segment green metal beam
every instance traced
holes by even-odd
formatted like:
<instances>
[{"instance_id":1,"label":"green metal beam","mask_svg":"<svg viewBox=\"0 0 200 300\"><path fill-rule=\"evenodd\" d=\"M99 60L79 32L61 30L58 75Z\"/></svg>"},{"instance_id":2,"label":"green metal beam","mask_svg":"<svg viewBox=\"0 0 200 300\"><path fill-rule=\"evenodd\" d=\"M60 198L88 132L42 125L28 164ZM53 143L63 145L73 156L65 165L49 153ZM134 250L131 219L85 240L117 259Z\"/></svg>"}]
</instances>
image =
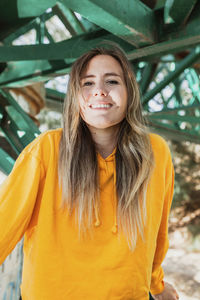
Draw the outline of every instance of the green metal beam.
<instances>
[{"instance_id":1,"label":"green metal beam","mask_svg":"<svg viewBox=\"0 0 200 300\"><path fill-rule=\"evenodd\" d=\"M178 129L172 128L170 128L170 130L163 124L156 124L150 121L149 119L149 127L151 131L165 136L166 138L171 139L177 141L177 140L182 141L188 141L199 144L200 142L200 135L198 134L190 134L192 133L182 131Z\"/></svg>"},{"instance_id":2,"label":"green metal beam","mask_svg":"<svg viewBox=\"0 0 200 300\"><path fill-rule=\"evenodd\" d=\"M170 72L168 76L154 88L152 89L143 96L143 105L144 105L157 94L167 85L179 76L184 70L185 69L190 66L196 61L200 58L200 47L196 47L185 59L180 62L174 71Z\"/></svg>"},{"instance_id":3,"label":"green metal beam","mask_svg":"<svg viewBox=\"0 0 200 300\"><path fill-rule=\"evenodd\" d=\"M121 45L121 46L125 51L129 51L132 47L131 45L123 41L115 36L108 33L104 30L97 30L97 31L77 36L63 42L45 45L40 45L28 46L10 46L12 47L16 47L17 51L18 58L27 59L27 56L35 58L35 59L39 57L37 51L38 53L41 46L43 50L42 56L44 60L27 61L23 61L15 62L8 63L8 67L0 75L0 87L7 87L22 86L36 82L41 81L45 81L57 76L69 73L70 67L72 62L83 53L91 48L95 47L98 44L104 40L113 41ZM51 60L47 61L51 56L59 58L66 57L66 60ZM12 54L11 52L8 61L13 61ZM33 51L31 55L27 54L30 49ZM26 52L20 53L19 49L23 50L22 49ZM52 51L48 54L49 49ZM1 57L2 52L0 47Z\"/></svg>"},{"instance_id":4,"label":"green metal beam","mask_svg":"<svg viewBox=\"0 0 200 300\"><path fill-rule=\"evenodd\" d=\"M45 105L46 107L55 111L62 112L63 108L64 101L65 95L66 94L57 91L57 90L46 88L46 96Z\"/></svg>"},{"instance_id":5,"label":"green metal beam","mask_svg":"<svg viewBox=\"0 0 200 300\"><path fill-rule=\"evenodd\" d=\"M165 6L164 9L164 15L165 23L175 23L177 26L185 24L189 17L194 7L197 2L197 0L189 0L191 1L185 0L166 0Z\"/></svg>"},{"instance_id":6,"label":"green metal beam","mask_svg":"<svg viewBox=\"0 0 200 300\"><path fill-rule=\"evenodd\" d=\"M42 14L49 8L55 5L56 1L57 0L39 0L41 1L33 0L29 0L27 3L27 0L9 0L9 6L7 0L1 0L0 3L0 19L7 22L7 21L11 22L15 21L20 18L23 18L36 17Z\"/></svg>"},{"instance_id":7,"label":"green metal beam","mask_svg":"<svg viewBox=\"0 0 200 300\"><path fill-rule=\"evenodd\" d=\"M88 50L97 45L98 43L102 43L102 40L113 41L121 45L125 51L129 51L132 47L131 45L123 41L118 37L108 33L104 30L99 30L73 37L67 40L56 43L51 44L16 46L0 46L0 62L14 61L33 60L56 60L67 59L69 63L73 61L83 53Z\"/></svg>"},{"instance_id":8,"label":"green metal beam","mask_svg":"<svg viewBox=\"0 0 200 300\"><path fill-rule=\"evenodd\" d=\"M110 40L116 42L122 46L124 45L121 40L113 35L109 34L102 30L97 31L92 33L87 33L83 35L69 39L68 40L53 44L38 45L22 46L0 46L0 62L12 61L31 60L38 60L45 59L54 60L68 58L76 59L80 54L84 52L83 49L85 49L85 51L96 44L102 40ZM181 51L183 50L200 44L200 32L198 35L191 37L186 37L183 39L179 39L171 40L135 50L128 50L127 44L125 46L128 58L131 60L148 60L154 57L162 56L169 53ZM99 32L99 38L94 36ZM81 48L82 52L78 49Z\"/></svg>"},{"instance_id":9,"label":"green metal beam","mask_svg":"<svg viewBox=\"0 0 200 300\"><path fill-rule=\"evenodd\" d=\"M63 61L61 66L60 61L33 61L24 61L20 62L8 63L8 67L0 76L0 88L11 87L19 87L23 86L30 85L36 82L43 82L51 79L55 77L64 75L70 71L70 66Z\"/></svg>"},{"instance_id":10,"label":"green metal beam","mask_svg":"<svg viewBox=\"0 0 200 300\"><path fill-rule=\"evenodd\" d=\"M131 50L127 51L128 56L130 60L134 60L139 59L146 60L150 59L154 57L159 57L164 55L170 53L181 51L187 48L193 47L200 43L200 5L197 5L195 9L195 13L185 28L167 35L163 35L162 39L166 39L168 41L161 42L151 46L144 47L139 49ZM32 48L7 48L6 46L0 46L0 61L8 61L18 60L25 59L23 60L34 59L44 59L45 56L48 59L61 59L68 56L67 51L68 49L68 54L71 47L76 52L78 47L73 47L72 43L81 42L77 40L70 39L70 40L63 42L54 44L54 46L50 45L43 45L43 48L37 48L36 49L37 45L27 46ZM87 42L84 46L85 48L89 38L89 40L94 39L94 36L90 36L90 37L86 35L79 38L83 38L81 44L85 38ZM26 49L28 50L27 56L23 54ZM113 40L113 35L109 35L109 39ZM66 48L62 47L66 42ZM102 35L100 39L105 39ZM120 38L116 41L120 43ZM69 56L73 55L71 52ZM20 47L26 47L24 46L17 46Z\"/></svg>"},{"instance_id":11,"label":"green metal beam","mask_svg":"<svg viewBox=\"0 0 200 300\"><path fill-rule=\"evenodd\" d=\"M15 160L7 153L2 149L0 147L0 170L3 171L7 176L11 171L15 162Z\"/></svg>"},{"instance_id":12,"label":"green metal beam","mask_svg":"<svg viewBox=\"0 0 200 300\"><path fill-rule=\"evenodd\" d=\"M200 21L200 1L198 1L195 6L190 17L185 25L178 28L172 24L172 26L170 26L170 29L163 27L163 30L160 31L160 35L159 40L162 40L179 39L192 38L197 37L199 36L200 28L200 24L199 19ZM189 3L194 1L186 1L189 2ZM180 12L180 7L179 10Z\"/></svg>"},{"instance_id":13,"label":"green metal beam","mask_svg":"<svg viewBox=\"0 0 200 300\"><path fill-rule=\"evenodd\" d=\"M78 19L74 13L73 11L68 8L62 3L58 2L53 8L53 12L58 16L72 36L75 35L84 33L86 31L83 25Z\"/></svg>"},{"instance_id":14,"label":"green metal beam","mask_svg":"<svg viewBox=\"0 0 200 300\"><path fill-rule=\"evenodd\" d=\"M194 111L192 110L199 109L200 107L200 101L199 104L183 105L179 105L178 107L170 108L166 107L161 110L162 111L157 111L153 112L153 115L168 114L173 114L179 111L179 112L182 111L186 111L184 112L190 111ZM148 115L150 115L152 114L148 112Z\"/></svg>"},{"instance_id":15,"label":"green metal beam","mask_svg":"<svg viewBox=\"0 0 200 300\"><path fill-rule=\"evenodd\" d=\"M16 30L15 29L12 33L2 40L3 44L7 44L6 45L10 44L16 39L29 31L36 28L39 20L41 19L44 22L48 20L55 15L54 14L51 10L51 12L45 13L41 15L41 16L34 19L31 19L31 21L27 23L23 26L22 26Z\"/></svg>"},{"instance_id":16,"label":"green metal beam","mask_svg":"<svg viewBox=\"0 0 200 300\"><path fill-rule=\"evenodd\" d=\"M57 102L64 102L65 94L66 93L62 93L56 90L48 88L45 89L46 93L46 97L53 100Z\"/></svg>"},{"instance_id":17,"label":"green metal beam","mask_svg":"<svg viewBox=\"0 0 200 300\"><path fill-rule=\"evenodd\" d=\"M36 136L40 134L40 132L38 128L27 114L23 110L19 105L8 92L0 90L0 110L1 112L0 127L6 138L16 153L19 154L27 144L29 144Z\"/></svg>"},{"instance_id":18,"label":"green metal beam","mask_svg":"<svg viewBox=\"0 0 200 300\"><path fill-rule=\"evenodd\" d=\"M79 13L87 19L93 23L97 25L118 36L131 44L137 48L141 46L148 45L156 42L156 36L155 38L156 28L156 21L155 17L154 12L140 1L138 0L114 0L110 1L94 0L62 0L62 2L69 8Z\"/></svg>"},{"instance_id":19,"label":"green metal beam","mask_svg":"<svg viewBox=\"0 0 200 300\"><path fill-rule=\"evenodd\" d=\"M157 58L165 55L171 53L177 53L186 49L196 46L200 44L200 31L199 34L191 37L187 36L183 38L179 39L174 39L159 43L152 46L149 46L131 51L127 53L129 60L141 60L145 61L148 60L152 60L153 58Z\"/></svg>"},{"instance_id":20,"label":"green metal beam","mask_svg":"<svg viewBox=\"0 0 200 300\"><path fill-rule=\"evenodd\" d=\"M155 73L157 66L157 64L151 63L146 63L146 65L143 70L141 75L141 79L139 83L140 89L143 95L145 93L148 88L150 83L152 80L153 76Z\"/></svg>"},{"instance_id":21,"label":"green metal beam","mask_svg":"<svg viewBox=\"0 0 200 300\"><path fill-rule=\"evenodd\" d=\"M21 19L17 20L13 23L4 23L0 17L0 39L1 41L8 37L10 35L33 20L32 18L25 19Z\"/></svg>"},{"instance_id":22,"label":"green metal beam","mask_svg":"<svg viewBox=\"0 0 200 300\"><path fill-rule=\"evenodd\" d=\"M157 58L162 56L168 54L176 53L195 46L200 44L200 2L198 2L195 7L195 9L191 17L185 26L181 28L177 29L174 25L170 30L165 32L164 28L160 27L160 35L158 39L160 41L156 44L131 51L128 55L130 60L150 60L153 58Z\"/></svg>"},{"instance_id":23,"label":"green metal beam","mask_svg":"<svg viewBox=\"0 0 200 300\"><path fill-rule=\"evenodd\" d=\"M10 94L9 92L4 91L1 89L0 88L0 92L1 102L3 98L7 103L7 105L5 106L12 107L12 113L10 110L9 112L8 108L7 111L12 117L12 114L13 111L15 111L18 118L18 122L20 122L21 129L27 131L25 130L30 129L35 134L39 134L40 132L38 128L35 124L25 112L19 105L15 100Z\"/></svg>"},{"instance_id":24,"label":"green metal beam","mask_svg":"<svg viewBox=\"0 0 200 300\"><path fill-rule=\"evenodd\" d=\"M159 113L161 114L151 114L151 115L150 119L153 120L159 120L164 121L164 120L168 121L169 119L169 121L178 122L178 121L183 122L187 122L197 124L199 123L199 117L191 116L187 115L183 116L172 114L165 114ZM199 107L200 109L200 104Z\"/></svg>"},{"instance_id":25,"label":"green metal beam","mask_svg":"<svg viewBox=\"0 0 200 300\"><path fill-rule=\"evenodd\" d=\"M27 4L27 0L15 0L17 3L18 10L18 14L19 18L34 17L40 16L42 14L49 8L53 7L56 3L58 1L54 0L29 0Z\"/></svg>"}]
</instances>

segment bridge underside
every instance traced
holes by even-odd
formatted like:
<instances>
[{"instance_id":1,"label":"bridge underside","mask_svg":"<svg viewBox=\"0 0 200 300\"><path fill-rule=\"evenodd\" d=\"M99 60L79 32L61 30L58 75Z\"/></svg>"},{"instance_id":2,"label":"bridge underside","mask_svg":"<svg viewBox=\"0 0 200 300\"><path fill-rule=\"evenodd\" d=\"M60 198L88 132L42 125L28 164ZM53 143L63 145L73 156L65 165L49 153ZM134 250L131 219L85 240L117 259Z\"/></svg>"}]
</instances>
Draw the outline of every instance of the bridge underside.
<instances>
[{"instance_id":1,"label":"bridge underside","mask_svg":"<svg viewBox=\"0 0 200 300\"><path fill-rule=\"evenodd\" d=\"M199 83L200 61L200 2L196 0L113 0L109 1L97 0L39 0L12 0L7 6L7 0L1 0L0 7L0 125L2 133L17 154L39 133L39 128L12 95L21 93L33 109L35 115L45 105L37 92L33 87L40 83L45 83L54 78L68 73L74 60L87 50L96 45L103 40L115 41L123 48L131 62L141 89L141 100L152 131L160 133L171 139L185 141L200 142L200 87ZM4 149L0 147L0 167L5 173L9 173L13 165L14 160ZM46 99L51 99L57 105L63 100L64 94L53 89L45 88ZM20 42L20 37L24 37L31 32L34 39L30 42ZM48 22L55 22L55 30L58 34L52 33ZM60 33L63 38L58 38Z\"/></svg>"}]
</instances>

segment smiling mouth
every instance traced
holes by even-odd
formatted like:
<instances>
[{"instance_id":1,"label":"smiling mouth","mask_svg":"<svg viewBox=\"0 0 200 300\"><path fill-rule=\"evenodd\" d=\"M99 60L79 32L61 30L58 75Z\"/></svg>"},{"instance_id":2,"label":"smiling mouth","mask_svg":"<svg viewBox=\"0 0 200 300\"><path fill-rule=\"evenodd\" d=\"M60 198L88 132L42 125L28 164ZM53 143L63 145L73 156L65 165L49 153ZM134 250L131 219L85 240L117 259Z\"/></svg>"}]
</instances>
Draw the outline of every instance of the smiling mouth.
<instances>
[{"instance_id":1,"label":"smiling mouth","mask_svg":"<svg viewBox=\"0 0 200 300\"><path fill-rule=\"evenodd\" d=\"M89 105L90 108L95 109L108 109L112 107L112 104L108 103L109 104L93 104Z\"/></svg>"}]
</instances>

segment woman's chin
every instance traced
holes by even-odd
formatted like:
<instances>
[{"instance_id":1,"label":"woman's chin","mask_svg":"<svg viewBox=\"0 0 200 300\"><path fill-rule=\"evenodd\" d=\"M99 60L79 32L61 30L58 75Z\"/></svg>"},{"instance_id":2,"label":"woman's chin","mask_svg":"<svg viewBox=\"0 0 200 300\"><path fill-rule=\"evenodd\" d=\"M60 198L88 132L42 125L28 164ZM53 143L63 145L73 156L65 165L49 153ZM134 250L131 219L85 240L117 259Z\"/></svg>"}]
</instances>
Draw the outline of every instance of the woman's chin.
<instances>
[{"instance_id":1,"label":"woman's chin","mask_svg":"<svg viewBox=\"0 0 200 300\"><path fill-rule=\"evenodd\" d=\"M118 126L120 124L118 123L102 123L104 122L100 123L96 123L92 122L93 123L87 123L88 127L91 128L101 129L101 130L105 129L114 128Z\"/></svg>"}]
</instances>

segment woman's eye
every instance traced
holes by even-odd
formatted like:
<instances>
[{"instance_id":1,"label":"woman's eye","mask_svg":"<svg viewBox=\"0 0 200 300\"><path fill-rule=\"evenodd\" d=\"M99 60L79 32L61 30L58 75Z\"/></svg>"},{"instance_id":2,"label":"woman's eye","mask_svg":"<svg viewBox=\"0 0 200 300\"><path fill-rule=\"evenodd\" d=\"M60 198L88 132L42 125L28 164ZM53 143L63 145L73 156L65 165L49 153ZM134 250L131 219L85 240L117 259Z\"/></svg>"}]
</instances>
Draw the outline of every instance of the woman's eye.
<instances>
[{"instance_id":1,"label":"woman's eye","mask_svg":"<svg viewBox=\"0 0 200 300\"><path fill-rule=\"evenodd\" d=\"M119 82L115 80L109 80L106 82L112 85L120 84L119 83Z\"/></svg>"},{"instance_id":2,"label":"woman's eye","mask_svg":"<svg viewBox=\"0 0 200 300\"><path fill-rule=\"evenodd\" d=\"M84 82L83 85L84 86L90 86L94 83L93 82L87 81L88 82Z\"/></svg>"}]
</instances>

